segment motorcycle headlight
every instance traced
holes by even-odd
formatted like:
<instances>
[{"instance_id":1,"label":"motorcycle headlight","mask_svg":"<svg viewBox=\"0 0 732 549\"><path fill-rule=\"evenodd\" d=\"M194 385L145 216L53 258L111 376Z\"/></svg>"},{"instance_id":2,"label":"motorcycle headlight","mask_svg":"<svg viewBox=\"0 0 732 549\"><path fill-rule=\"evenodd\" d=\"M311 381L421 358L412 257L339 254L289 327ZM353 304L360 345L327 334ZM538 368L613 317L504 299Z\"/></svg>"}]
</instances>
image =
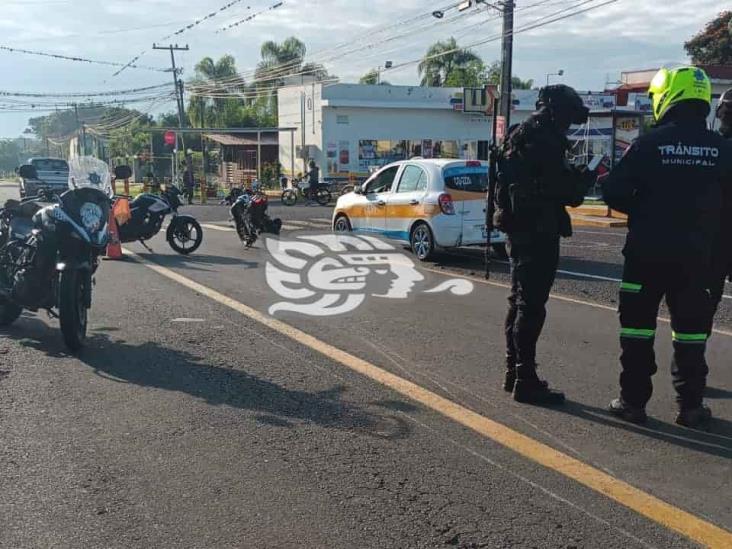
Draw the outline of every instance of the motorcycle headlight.
<instances>
[{"instance_id":1,"label":"motorcycle headlight","mask_svg":"<svg viewBox=\"0 0 732 549\"><path fill-rule=\"evenodd\" d=\"M88 202L82 205L80 209L80 218L85 229L91 234L97 232L102 223L103 212L100 206L94 203Z\"/></svg>"}]
</instances>

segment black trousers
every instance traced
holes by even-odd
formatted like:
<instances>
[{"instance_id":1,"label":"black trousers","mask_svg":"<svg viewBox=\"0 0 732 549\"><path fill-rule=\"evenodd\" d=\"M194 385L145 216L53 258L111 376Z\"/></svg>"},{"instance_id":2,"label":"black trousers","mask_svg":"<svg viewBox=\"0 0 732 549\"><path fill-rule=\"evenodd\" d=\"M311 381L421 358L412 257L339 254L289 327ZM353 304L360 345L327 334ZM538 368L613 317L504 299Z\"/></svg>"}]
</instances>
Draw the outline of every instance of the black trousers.
<instances>
[{"instance_id":1,"label":"black trousers","mask_svg":"<svg viewBox=\"0 0 732 549\"><path fill-rule=\"evenodd\" d=\"M708 291L707 272L698 265L688 266L671 263L652 263L630 258L626 260L620 291L621 357L622 372L620 378L621 396L625 402L642 408L650 400L653 390L651 379L657 370L654 348L658 310L661 301L665 296L671 317L674 353L671 368L673 383L677 393L677 401L682 408L693 408L701 406L708 370L705 360L706 343L708 339L712 314L712 300Z\"/></svg>"},{"instance_id":2,"label":"black trousers","mask_svg":"<svg viewBox=\"0 0 732 549\"><path fill-rule=\"evenodd\" d=\"M506 351L507 365L509 369L516 368L518 378L524 379L536 376L536 348L546 317L546 304L555 279L559 258L559 237L551 236L522 238L509 238L507 249L510 258L511 276L511 290L508 299L509 306L505 323Z\"/></svg>"}]
</instances>

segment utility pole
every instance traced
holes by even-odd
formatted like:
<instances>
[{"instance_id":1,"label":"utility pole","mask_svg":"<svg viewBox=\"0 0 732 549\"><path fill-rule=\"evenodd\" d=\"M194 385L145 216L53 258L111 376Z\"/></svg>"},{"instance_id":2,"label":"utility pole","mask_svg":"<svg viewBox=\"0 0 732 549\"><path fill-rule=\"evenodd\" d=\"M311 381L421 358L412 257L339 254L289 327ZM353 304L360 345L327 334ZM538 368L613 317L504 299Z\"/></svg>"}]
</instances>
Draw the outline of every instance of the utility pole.
<instances>
[{"instance_id":1,"label":"utility pole","mask_svg":"<svg viewBox=\"0 0 732 549\"><path fill-rule=\"evenodd\" d=\"M81 157L81 125L79 117L78 103L74 103L76 121L77 129L77 155Z\"/></svg>"},{"instance_id":2,"label":"utility pole","mask_svg":"<svg viewBox=\"0 0 732 549\"><path fill-rule=\"evenodd\" d=\"M173 79L175 89L179 123L179 129L183 129L185 126L185 115L183 91L183 82L177 77L182 70L177 68L175 60L175 51L189 51L189 46L181 47L176 44L175 45L171 44L167 46L159 46L153 43L153 50L166 50L170 51ZM179 138L185 154L185 143L183 139L182 132L179 132Z\"/></svg>"},{"instance_id":3,"label":"utility pole","mask_svg":"<svg viewBox=\"0 0 732 549\"><path fill-rule=\"evenodd\" d=\"M506 0L502 3L503 19L502 52L502 64L500 94L500 115L504 117L505 123L505 131L507 132L510 125L510 119L512 104L511 98L512 90L513 35L514 27L514 10L515 4L514 0Z\"/></svg>"}]
</instances>

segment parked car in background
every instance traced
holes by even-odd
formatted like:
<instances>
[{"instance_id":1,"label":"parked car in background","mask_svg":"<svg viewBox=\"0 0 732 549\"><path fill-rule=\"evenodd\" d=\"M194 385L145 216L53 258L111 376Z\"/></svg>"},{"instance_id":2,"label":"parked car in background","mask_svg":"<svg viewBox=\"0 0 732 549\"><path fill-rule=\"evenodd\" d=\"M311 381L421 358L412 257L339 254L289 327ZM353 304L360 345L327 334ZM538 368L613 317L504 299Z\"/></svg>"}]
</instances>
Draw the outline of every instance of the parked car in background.
<instances>
[{"instance_id":1,"label":"parked car in background","mask_svg":"<svg viewBox=\"0 0 732 549\"><path fill-rule=\"evenodd\" d=\"M27 164L32 165L36 170L38 178L36 179L21 178L20 183L20 194L21 198L36 196L40 188L49 188L57 192L63 192L68 188L69 178L69 166L66 160L57 158L32 158L27 161Z\"/></svg>"},{"instance_id":2,"label":"parked car in background","mask_svg":"<svg viewBox=\"0 0 732 549\"><path fill-rule=\"evenodd\" d=\"M333 216L332 225L335 232L352 232L370 233L410 245L413 252L420 260L427 260L437 248L452 248L464 246L478 246L487 244L486 219L486 195L488 183L488 162L477 161L416 158L389 164L371 175L364 184L338 199ZM505 255L506 235L497 231L492 234L491 241L495 251L500 255Z\"/></svg>"}]
</instances>

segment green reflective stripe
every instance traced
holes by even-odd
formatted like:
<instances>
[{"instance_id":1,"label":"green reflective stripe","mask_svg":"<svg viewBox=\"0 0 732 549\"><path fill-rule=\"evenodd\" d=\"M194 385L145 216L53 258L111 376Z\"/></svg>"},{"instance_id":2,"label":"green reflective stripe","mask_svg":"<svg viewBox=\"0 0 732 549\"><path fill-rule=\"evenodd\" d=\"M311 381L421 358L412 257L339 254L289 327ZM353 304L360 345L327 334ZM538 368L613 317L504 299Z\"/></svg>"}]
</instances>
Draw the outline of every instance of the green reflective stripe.
<instances>
[{"instance_id":1,"label":"green reflective stripe","mask_svg":"<svg viewBox=\"0 0 732 549\"><path fill-rule=\"evenodd\" d=\"M708 337L708 333L680 333L675 331L672 333L674 341L685 343L703 343L707 341Z\"/></svg>"},{"instance_id":2,"label":"green reflective stripe","mask_svg":"<svg viewBox=\"0 0 732 549\"><path fill-rule=\"evenodd\" d=\"M620 287L621 291L623 291L637 293L641 291L643 287L641 284L632 283L628 282L622 282Z\"/></svg>"},{"instance_id":3,"label":"green reflective stripe","mask_svg":"<svg viewBox=\"0 0 732 549\"><path fill-rule=\"evenodd\" d=\"M621 337L634 338L650 339L655 337L656 331L655 329L647 329L625 328L621 328Z\"/></svg>"}]
</instances>

